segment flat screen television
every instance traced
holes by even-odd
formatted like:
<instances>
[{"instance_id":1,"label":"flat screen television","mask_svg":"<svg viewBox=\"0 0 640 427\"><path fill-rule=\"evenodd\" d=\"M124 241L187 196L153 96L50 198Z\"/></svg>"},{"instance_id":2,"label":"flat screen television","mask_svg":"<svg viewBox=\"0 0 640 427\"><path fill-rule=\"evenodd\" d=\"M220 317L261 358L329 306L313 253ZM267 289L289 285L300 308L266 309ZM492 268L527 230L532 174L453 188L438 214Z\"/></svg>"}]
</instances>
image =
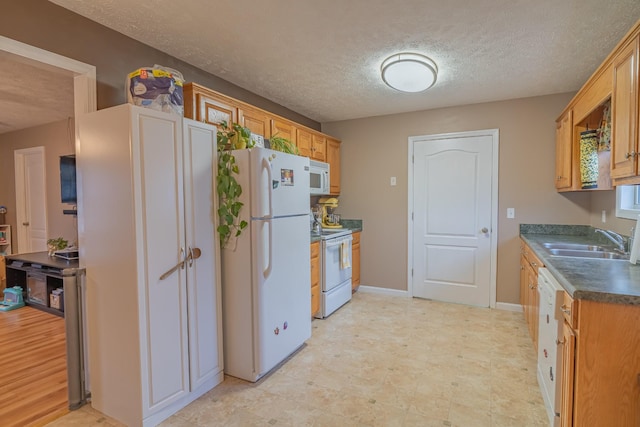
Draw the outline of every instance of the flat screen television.
<instances>
[{"instance_id":1,"label":"flat screen television","mask_svg":"<svg viewBox=\"0 0 640 427\"><path fill-rule=\"evenodd\" d=\"M66 155L60 157L60 173L61 195L61 203L75 204L77 203L76 182L76 162L75 155Z\"/></svg>"}]
</instances>

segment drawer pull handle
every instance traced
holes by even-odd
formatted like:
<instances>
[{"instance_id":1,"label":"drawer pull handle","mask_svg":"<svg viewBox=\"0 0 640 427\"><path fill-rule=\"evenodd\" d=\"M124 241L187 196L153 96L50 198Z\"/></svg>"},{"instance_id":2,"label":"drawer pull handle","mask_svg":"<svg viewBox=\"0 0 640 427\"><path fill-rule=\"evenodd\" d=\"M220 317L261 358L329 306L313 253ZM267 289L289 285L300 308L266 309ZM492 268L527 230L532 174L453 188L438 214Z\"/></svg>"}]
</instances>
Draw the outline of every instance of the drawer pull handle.
<instances>
[{"instance_id":1,"label":"drawer pull handle","mask_svg":"<svg viewBox=\"0 0 640 427\"><path fill-rule=\"evenodd\" d=\"M561 311L565 314L569 315L571 314L571 310L569 309L564 305L561 306Z\"/></svg>"},{"instance_id":2,"label":"drawer pull handle","mask_svg":"<svg viewBox=\"0 0 640 427\"><path fill-rule=\"evenodd\" d=\"M556 345L563 345L565 344L565 340L563 339L564 340L560 340L556 339Z\"/></svg>"}]
</instances>

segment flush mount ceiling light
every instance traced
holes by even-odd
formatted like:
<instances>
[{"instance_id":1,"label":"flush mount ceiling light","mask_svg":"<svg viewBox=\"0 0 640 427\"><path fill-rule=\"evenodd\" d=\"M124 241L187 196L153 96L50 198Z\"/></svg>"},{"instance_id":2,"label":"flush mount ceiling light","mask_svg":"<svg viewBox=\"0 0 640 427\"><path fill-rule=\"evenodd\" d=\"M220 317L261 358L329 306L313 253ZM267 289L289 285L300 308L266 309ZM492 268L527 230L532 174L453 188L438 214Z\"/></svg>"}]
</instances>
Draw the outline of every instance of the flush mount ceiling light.
<instances>
[{"instance_id":1,"label":"flush mount ceiling light","mask_svg":"<svg viewBox=\"0 0 640 427\"><path fill-rule=\"evenodd\" d=\"M421 92L431 87L436 82L438 69L434 61L424 55L412 53L399 53L389 57L381 64L381 73L383 81L389 86L394 89L405 92Z\"/></svg>"}]
</instances>

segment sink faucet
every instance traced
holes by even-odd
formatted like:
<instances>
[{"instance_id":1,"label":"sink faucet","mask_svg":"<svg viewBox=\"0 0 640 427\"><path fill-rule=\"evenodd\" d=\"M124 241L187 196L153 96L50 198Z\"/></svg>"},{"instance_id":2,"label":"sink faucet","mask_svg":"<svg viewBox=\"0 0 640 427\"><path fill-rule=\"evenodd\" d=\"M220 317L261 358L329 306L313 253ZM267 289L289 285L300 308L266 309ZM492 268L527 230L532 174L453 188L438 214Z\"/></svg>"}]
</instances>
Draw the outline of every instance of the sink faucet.
<instances>
[{"instance_id":1,"label":"sink faucet","mask_svg":"<svg viewBox=\"0 0 640 427\"><path fill-rule=\"evenodd\" d=\"M624 253L627 253L625 245L625 238L619 234L613 231L609 230L605 230L596 228L595 231L597 233L601 233L616 245L617 249Z\"/></svg>"}]
</instances>

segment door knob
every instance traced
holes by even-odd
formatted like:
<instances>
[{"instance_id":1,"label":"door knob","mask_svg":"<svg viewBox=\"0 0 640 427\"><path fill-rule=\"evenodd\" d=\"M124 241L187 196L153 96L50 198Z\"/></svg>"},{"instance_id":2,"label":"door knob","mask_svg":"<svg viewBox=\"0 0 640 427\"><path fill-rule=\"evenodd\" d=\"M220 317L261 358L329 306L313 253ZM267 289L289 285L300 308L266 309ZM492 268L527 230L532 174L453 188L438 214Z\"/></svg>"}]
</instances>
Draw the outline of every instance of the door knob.
<instances>
[{"instance_id":1,"label":"door knob","mask_svg":"<svg viewBox=\"0 0 640 427\"><path fill-rule=\"evenodd\" d=\"M488 228L484 227L481 230L481 231L483 234L487 234L489 232Z\"/></svg>"}]
</instances>

